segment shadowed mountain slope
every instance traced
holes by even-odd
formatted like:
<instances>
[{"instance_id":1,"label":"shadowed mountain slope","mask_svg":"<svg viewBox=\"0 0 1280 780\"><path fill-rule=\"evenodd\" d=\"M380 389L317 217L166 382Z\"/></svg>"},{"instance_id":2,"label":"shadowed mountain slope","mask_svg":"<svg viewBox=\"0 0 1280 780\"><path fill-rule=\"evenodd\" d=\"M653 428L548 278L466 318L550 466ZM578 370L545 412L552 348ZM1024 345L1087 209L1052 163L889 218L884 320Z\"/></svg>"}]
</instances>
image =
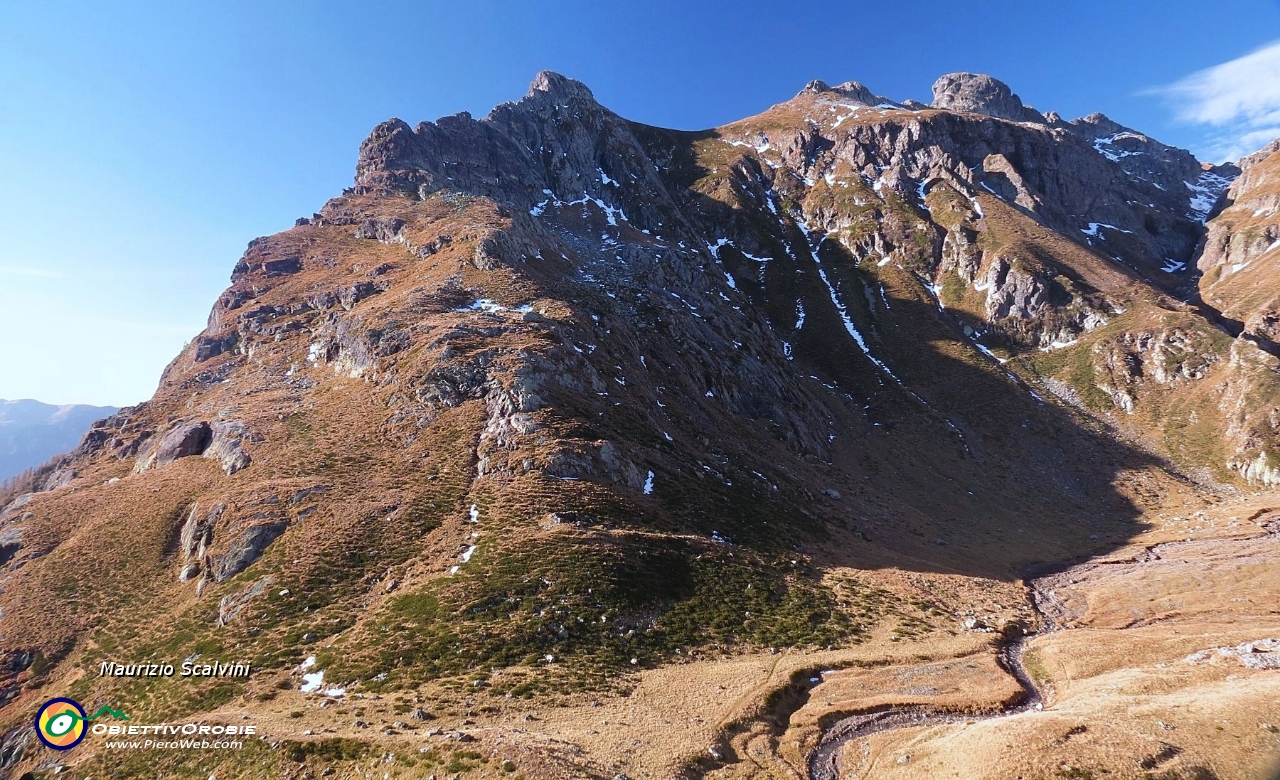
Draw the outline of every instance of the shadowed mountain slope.
<instances>
[{"instance_id":1,"label":"shadowed mountain slope","mask_svg":"<svg viewBox=\"0 0 1280 780\"><path fill-rule=\"evenodd\" d=\"M758 116L702 133L633 124L599 105L583 84L543 72L525 97L477 121L465 113L412 127L397 119L380 124L361 146L353 187L289 230L251 242L201 334L167 369L154 399L104 420L24 494L0 498L0 628L5 722L26 719L25 703L57 694L148 709L156 719L206 711L230 701L267 701L291 686L308 655L337 695L396 693L424 685L518 697L625 688L626 671L752 647L850 645L887 626L903 636L956 634L959 614L979 608L1022 620L1020 576L1118 547L1138 531L1142 510L1199 490L1193 481L1254 479L1234 464L1271 440L1239 449L1221 402L1226 387L1252 410L1274 409L1275 392L1263 375L1269 357L1186 302L1209 214L1231 175L1095 116L1070 124L1024 107L1007 88L955 73L933 107L886 102L854 82L833 88L819 82ZM251 681L146 681L76 676L104 661L196 655L252 659ZM860 572L911 572L897 585L859 583ZM130 587L94 587L104 572Z\"/></svg>"}]
</instances>

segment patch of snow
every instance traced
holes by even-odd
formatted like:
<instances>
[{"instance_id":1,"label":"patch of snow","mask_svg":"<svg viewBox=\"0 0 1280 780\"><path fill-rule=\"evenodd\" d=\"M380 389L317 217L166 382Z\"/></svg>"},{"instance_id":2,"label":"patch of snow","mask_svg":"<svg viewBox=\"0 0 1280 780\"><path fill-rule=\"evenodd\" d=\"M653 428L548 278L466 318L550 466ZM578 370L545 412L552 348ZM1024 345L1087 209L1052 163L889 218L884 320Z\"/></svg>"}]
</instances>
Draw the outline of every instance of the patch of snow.
<instances>
[{"instance_id":1,"label":"patch of snow","mask_svg":"<svg viewBox=\"0 0 1280 780\"><path fill-rule=\"evenodd\" d=\"M470 522L474 523L478 523L480 513L476 504L472 504L469 510L469 514Z\"/></svg>"},{"instance_id":2,"label":"patch of snow","mask_svg":"<svg viewBox=\"0 0 1280 780\"><path fill-rule=\"evenodd\" d=\"M1106 223L1091 222L1086 229L1080 231L1087 236L1105 239L1105 236L1100 235L1100 230L1104 228L1115 231L1132 235L1134 231L1128 231Z\"/></svg>"},{"instance_id":3,"label":"patch of snow","mask_svg":"<svg viewBox=\"0 0 1280 780\"><path fill-rule=\"evenodd\" d=\"M788 360L794 360L793 354L792 347L790 343L782 340L783 351L784 355Z\"/></svg>"},{"instance_id":4,"label":"patch of snow","mask_svg":"<svg viewBox=\"0 0 1280 780\"><path fill-rule=\"evenodd\" d=\"M772 168L777 168L777 165L770 161L764 156L764 152L772 150L772 148L767 136L760 132L760 138L762 138L763 142L753 144L745 141L739 141L731 140L727 142L733 146L749 148L754 150L760 155L760 159Z\"/></svg>"},{"instance_id":5,"label":"patch of snow","mask_svg":"<svg viewBox=\"0 0 1280 780\"><path fill-rule=\"evenodd\" d=\"M806 314L802 300L797 301L797 320L795 325L795 329L798 330L802 329L806 318Z\"/></svg>"},{"instance_id":6,"label":"patch of snow","mask_svg":"<svg viewBox=\"0 0 1280 780\"><path fill-rule=\"evenodd\" d=\"M1049 345L1039 348L1039 351L1046 352L1052 351L1069 347L1077 343L1079 339L1070 339L1072 340L1064 341L1056 340Z\"/></svg>"},{"instance_id":7,"label":"patch of snow","mask_svg":"<svg viewBox=\"0 0 1280 780\"><path fill-rule=\"evenodd\" d=\"M455 312L481 311L487 313L494 314L504 312L513 312L523 314L528 313L532 311L532 306L528 304L523 304L514 308L507 307L490 299L477 299L477 300L465 306L454 309Z\"/></svg>"},{"instance_id":8,"label":"patch of snow","mask_svg":"<svg viewBox=\"0 0 1280 780\"><path fill-rule=\"evenodd\" d=\"M974 346L981 352L988 357L1002 364L1007 362L996 355L987 347L979 342L974 341Z\"/></svg>"},{"instance_id":9,"label":"patch of snow","mask_svg":"<svg viewBox=\"0 0 1280 780\"><path fill-rule=\"evenodd\" d=\"M618 218L625 222L629 221L622 209L606 204L603 200L584 194L580 199L566 202L554 201L554 205L560 206L584 205L589 203L593 204L604 213L607 221L610 226L618 227Z\"/></svg>"},{"instance_id":10,"label":"patch of snow","mask_svg":"<svg viewBox=\"0 0 1280 780\"><path fill-rule=\"evenodd\" d=\"M654 473L648 470L646 480L643 487L643 494L648 495L652 494L654 487Z\"/></svg>"},{"instance_id":11,"label":"patch of snow","mask_svg":"<svg viewBox=\"0 0 1280 780\"><path fill-rule=\"evenodd\" d=\"M856 107L849 114L838 117L832 126L832 129L838 128L843 122L849 119L854 118L858 115L859 111Z\"/></svg>"},{"instance_id":12,"label":"patch of snow","mask_svg":"<svg viewBox=\"0 0 1280 780\"><path fill-rule=\"evenodd\" d=\"M319 691L323 684L324 673L323 669L316 672L304 674L302 678L303 683L299 690L303 693L314 693Z\"/></svg>"},{"instance_id":13,"label":"patch of snow","mask_svg":"<svg viewBox=\"0 0 1280 780\"><path fill-rule=\"evenodd\" d=\"M1220 198L1230 186L1234 179L1216 174L1210 171L1205 171L1193 182L1183 182L1190 192L1189 201L1189 208L1192 212L1191 216L1203 223Z\"/></svg>"},{"instance_id":14,"label":"patch of snow","mask_svg":"<svg viewBox=\"0 0 1280 780\"><path fill-rule=\"evenodd\" d=\"M935 303L940 311L944 311L945 307L941 298L942 286L936 283L927 283L924 285L934 299Z\"/></svg>"},{"instance_id":15,"label":"patch of snow","mask_svg":"<svg viewBox=\"0 0 1280 780\"><path fill-rule=\"evenodd\" d=\"M1122 159L1143 154L1142 152L1108 148L1117 141L1126 138L1143 138L1137 134L1125 132L1121 132L1102 138L1097 139L1092 143L1095 150L1112 162L1117 162Z\"/></svg>"},{"instance_id":16,"label":"patch of snow","mask_svg":"<svg viewBox=\"0 0 1280 780\"><path fill-rule=\"evenodd\" d=\"M601 180L603 184L608 185L618 186L618 182L610 178L602 169L598 167L597 170L600 176Z\"/></svg>"},{"instance_id":17,"label":"patch of snow","mask_svg":"<svg viewBox=\"0 0 1280 780\"><path fill-rule=\"evenodd\" d=\"M460 557L461 563L468 563L476 550L478 546L474 545L471 545L464 551Z\"/></svg>"},{"instance_id":18,"label":"patch of snow","mask_svg":"<svg viewBox=\"0 0 1280 780\"><path fill-rule=\"evenodd\" d=\"M886 365L872 354L865 340L852 321L844 304L839 298L837 291L826 275L824 269L819 265L818 271L821 279L828 290L829 295L839 314L846 330L850 335L861 352L876 366L900 385L901 382ZM816 256L814 262L818 262Z\"/></svg>"},{"instance_id":19,"label":"patch of snow","mask_svg":"<svg viewBox=\"0 0 1280 780\"><path fill-rule=\"evenodd\" d=\"M1176 273L1182 270L1186 267L1186 263L1172 259L1167 259L1161 270L1166 273Z\"/></svg>"}]
</instances>

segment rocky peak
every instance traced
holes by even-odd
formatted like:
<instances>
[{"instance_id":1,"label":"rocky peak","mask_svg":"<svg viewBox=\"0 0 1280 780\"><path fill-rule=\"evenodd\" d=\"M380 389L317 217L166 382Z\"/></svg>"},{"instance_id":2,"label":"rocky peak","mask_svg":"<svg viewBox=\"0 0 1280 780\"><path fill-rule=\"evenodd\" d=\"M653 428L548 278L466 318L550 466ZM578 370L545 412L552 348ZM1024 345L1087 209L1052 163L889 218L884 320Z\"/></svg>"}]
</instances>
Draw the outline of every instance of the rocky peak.
<instances>
[{"instance_id":1,"label":"rocky peak","mask_svg":"<svg viewBox=\"0 0 1280 780\"><path fill-rule=\"evenodd\" d=\"M952 73L940 77L932 87L934 108L961 112L976 113L1008 120L1043 123L1044 119L1039 113L1024 105L1020 98L1004 83L988 75L965 73Z\"/></svg>"},{"instance_id":2,"label":"rocky peak","mask_svg":"<svg viewBox=\"0 0 1280 780\"><path fill-rule=\"evenodd\" d=\"M574 101L596 103L593 93L585 84L552 71L541 71L535 77L529 88L528 97L535 97L535 93L545 93L551 98L568 103Z\"/></svg>"},{"instance_id":3,"label":"rocky peak","mask_svg":"<svg viewBox=\"0 0 1280 780\"><path fill-rule=\"evenodd\" d=\"M1257 151L1240 159L1235 165L1243 172L1266 159L1273 154L1280 151L1280 137L1268 144L1268 145Z\"/></svg>"},{"instance_id":4,"label":"rocky peak","mask_svg":"<svg viewBox=\"0 0 1280 780\"><path fill-rule=\"evenodd\" d=\"M830 91L830 85L822 80L815 79L807 82L798 95L813 94L817 94Z\"/></svg>"},{"instance_id":5,"label":"rocky peak","mask_svg":"<svg viewBox=\"0 0 1280 780\"><path fill-rule=\"evenodd\" d=\"M1116 122L1100 112L1094 112L1085 117L1073 120L1068 123L1073 131L1078 135L1092 139L1125 132L1140 134Z\"/></svg>"},{"instance_id":6,"label":"rocky peak","mask_svg":"<svg viewBox=\"0 0 1280 780\"><path fill-rule=\"evenodd\" d=\"M526 211L542 203L579 201L584 198L621 210L639 226L660 224L678 215L636 137L633 125L597 103L590 90L584 84L549 71L539 73L524 98L497 106L480 121L464 112L411 128L397 118L379 125L362 144L357 165L355 194L414 193L421 199L444 188L490 198L513 210ZM623 188L618 183L625 180L633 185Z\"/></svg>"},{"instance_id":7,"label":"rocky peak","mask_svg":"<svg viewBox=\"0 0 1280 780\"><path fill-rule=\"evenodd\" d=\"M856 81L847 81L833 87L821 80L812 80L805 85L797 96L827 93L832 93L850 101L869 106L874 106L894 102L874 94L864 85Z\"/></svg>"}]
</instances>

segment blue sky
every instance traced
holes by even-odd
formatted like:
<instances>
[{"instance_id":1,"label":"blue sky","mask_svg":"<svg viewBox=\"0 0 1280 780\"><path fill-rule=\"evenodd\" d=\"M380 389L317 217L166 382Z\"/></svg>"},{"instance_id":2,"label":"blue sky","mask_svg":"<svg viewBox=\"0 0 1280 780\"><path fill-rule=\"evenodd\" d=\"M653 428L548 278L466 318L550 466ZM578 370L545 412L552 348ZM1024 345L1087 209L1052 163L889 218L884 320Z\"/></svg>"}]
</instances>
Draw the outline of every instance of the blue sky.
<instances>
[{"instance_id":1,"label":"blue sky","mask_svg":"<svg viewBox=\"0 0 1280 780\"><path fill-rule=\"evenodd\" d=\"M375 124L393 115L415 122L467 109L479 117L496 103L521 97L536 71L549 68L585 81L603 103L633 120L698 129L752 114L793 95L808 79L859 80L881 95L927 101L934 78L956 69L990 73L1010 83L1028 104L1072 118L1097 110L1163 140L1210 157L1236 153L1235 141L1280 131L1280 0L1141 0L1050 4L1013 0L982 2L711 2L652 0L627 5L595 2L496 3L492 2L275 3L12 3L0 31L0 397L121 405L149 398L165 364L197 333L248 239L288 228L350 183L358 144Z\"/></svg>"}]
</instances>

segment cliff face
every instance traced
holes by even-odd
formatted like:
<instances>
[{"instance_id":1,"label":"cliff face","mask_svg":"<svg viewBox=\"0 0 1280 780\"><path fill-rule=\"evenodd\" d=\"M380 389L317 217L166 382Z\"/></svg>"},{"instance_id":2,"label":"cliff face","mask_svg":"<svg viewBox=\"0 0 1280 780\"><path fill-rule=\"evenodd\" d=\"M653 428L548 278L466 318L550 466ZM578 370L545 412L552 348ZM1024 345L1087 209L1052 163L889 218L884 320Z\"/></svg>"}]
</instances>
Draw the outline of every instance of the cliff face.
<instances>
[{"instance_id":1,"label":"cliff face","mask_svg":"<svg viewBox=\"0 0 1280 780\"><path fill-rule=\"evenodd\" d=\"M818 82L761 115L706 132L678 132L628 122L599 105L583 84L544 72L525 97L478 120L462 114L415 127L395 119L377 126L360 148L354 187L289 230L251 242L200 336L168 367L155 398L104 420L28 494L3 499L0 607L7 659L0 697L34 696L54 683L52 671L97 661L107 636L122 631L136 657L233 648L265 672L236 695L265 696L310 654L334 686L372 692L481 679L499 693L538 691L549 679L586 689L608 684L622 669L730 647L851 642L885 623L941 632L970 596L954 588L939 607L841 596L841 576L893 566L1004 587L1026 566L1100 551L1123 536L1137 504L1184 487L1149 449L1224 479L1271 479L1250 467L1272 444L1258 426L1274 406L1268 355L1183 299L1193 283L1205 224L1233 170L1208 171L1183 154L1096 115L1070 124L1027 108L999 81L958 73L941 81L934 107L889 102L852 81L834 88ZM128 571L136 590L74 590L60 586L72 570ZM213 688L171 686L152 694L173 713L205 708ZM141 693L104 683L93 691L127 698ZM1119 486L1119 475L1141 474L1141 489ZM37 618L55 607L63 618L53 627Z\"/></svg>"}]
</instances>

